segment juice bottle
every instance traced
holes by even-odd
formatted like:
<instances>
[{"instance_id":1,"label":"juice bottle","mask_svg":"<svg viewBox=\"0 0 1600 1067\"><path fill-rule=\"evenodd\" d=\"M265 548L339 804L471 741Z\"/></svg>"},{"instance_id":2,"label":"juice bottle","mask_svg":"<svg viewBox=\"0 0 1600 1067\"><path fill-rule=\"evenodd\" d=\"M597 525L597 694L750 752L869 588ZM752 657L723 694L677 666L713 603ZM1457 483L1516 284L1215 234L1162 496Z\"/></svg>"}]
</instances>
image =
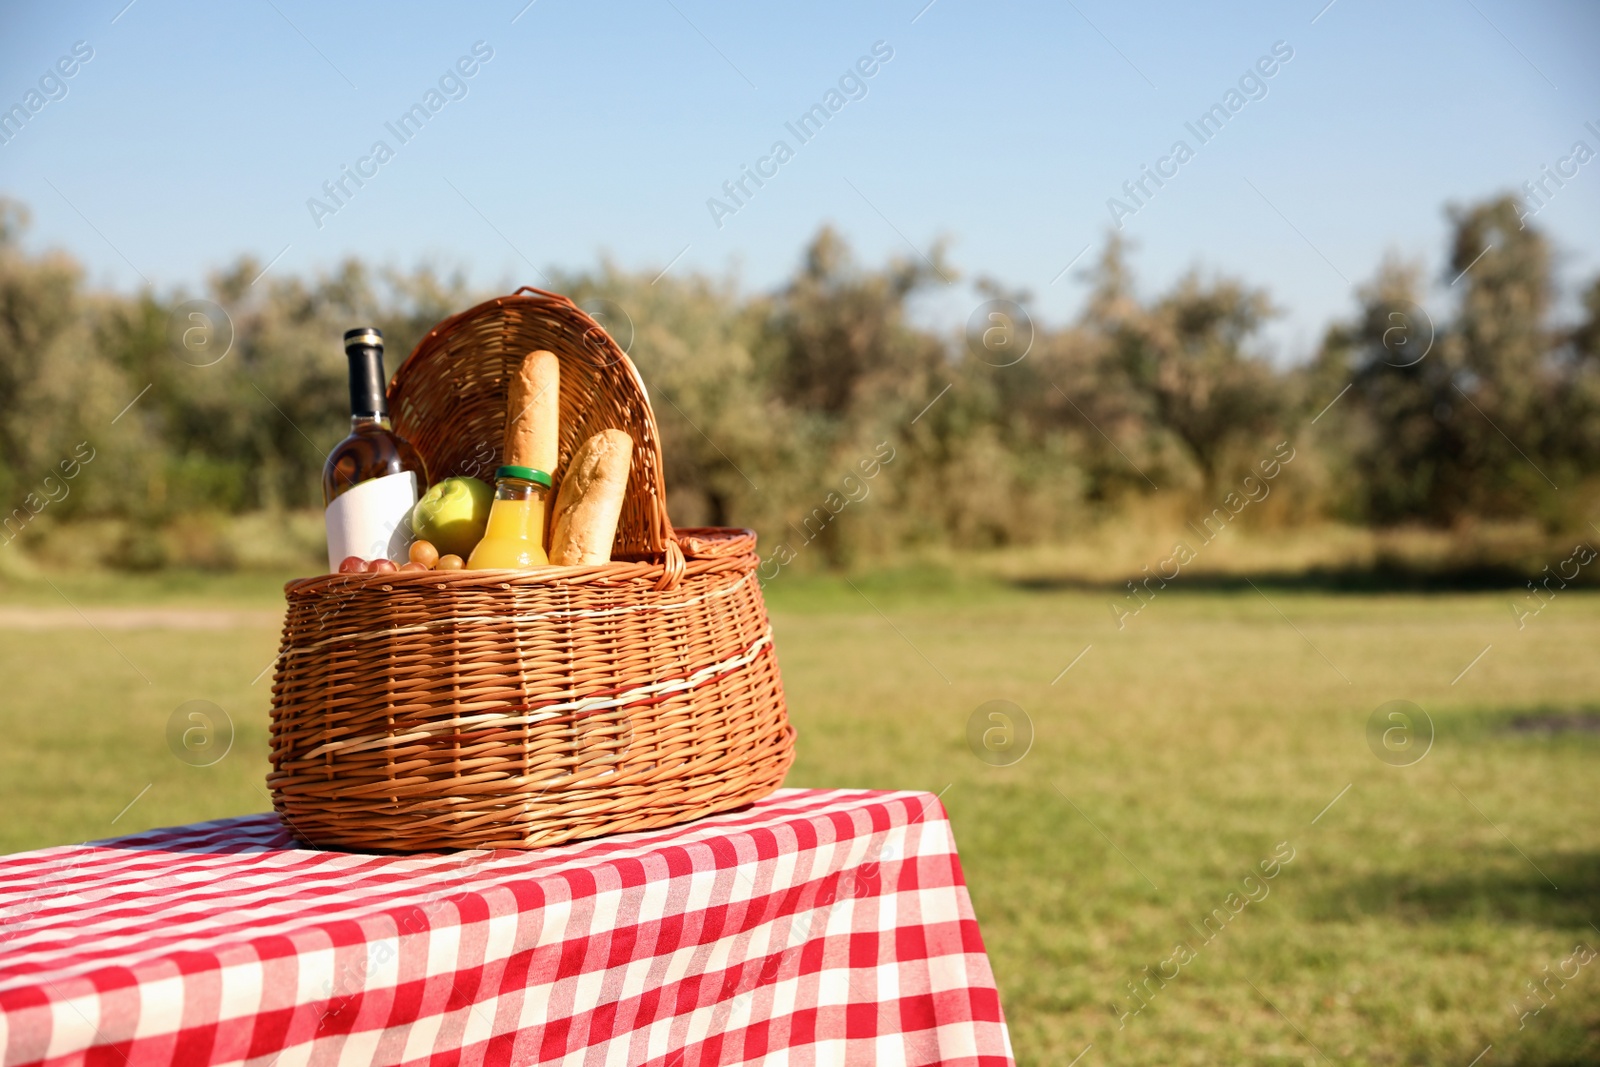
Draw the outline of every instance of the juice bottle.
<instances>
[{"instance_id":1,"label":"juice bottle","mask_svg":"<svg viewBox=\"0 0 1600 1067\"><path fill-rule=\"evenodd\" d=\"M502 466L496 470L496 490L484 535L473 550L467 563L467 569L530 569L550 564L542 542L545 530L547 499L552 480L548 472L524 466Z\"/></svg>"}]
</instances>

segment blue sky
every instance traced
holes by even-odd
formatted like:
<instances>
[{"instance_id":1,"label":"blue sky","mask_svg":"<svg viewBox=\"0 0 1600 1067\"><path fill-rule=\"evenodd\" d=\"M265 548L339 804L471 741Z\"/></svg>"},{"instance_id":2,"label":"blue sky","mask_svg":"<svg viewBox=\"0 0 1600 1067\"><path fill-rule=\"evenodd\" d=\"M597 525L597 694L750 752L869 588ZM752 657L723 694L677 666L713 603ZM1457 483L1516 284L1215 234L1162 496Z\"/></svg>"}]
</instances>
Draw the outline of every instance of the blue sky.
<instances>
[{"instance_id":1,"label":"blue sky","mask_svg":"<svg viewBox=\"0 0 1600 1067\"><path fill-rule=\"evenodd\" d=\"M564 0L381 6L257 0L225 5L116 0L8 7L0 15L0 109L19 103L79 40L94 52L9 143L0 144L0 189L33 209L32 246L63 246L85 262L98 285L196 289L207 273L248 252L281 273L320 271L350 253L407 266L430 258L487 286L540 281L538 270L586 267L605 255L630 268L732 272L750 289L780 281L819 224L837 225L867 261L926 252L942 236L965 279L928 296L923 314L959 323L980 299L965 282L980 274L1031 292L1037 317L1059 323L1079 310L1085 287L1068 262L1089 263L1113 222L1108 205L1183 138L1195 155L1122 222L1143 287L1153 292L1196 263L1268 287L1285 313L1269 334L1280 358L1303 358L1388 249L1424 259L1435 276L1443 269L1444 206L1518 188L1583 140L1600 152L1600 68L1600 4L1497 0L1193 4L908 2L745 6L686 0L581 5ZM1600 270L1600 159L1581 167L1537 218L1557 242L1568 287ZM1205 145L1186 129L1280 43L1294 52ZM491 52L414 137L403 145L387 128L480 43ZM806 144L785 129L874 51L893 52ZM394 153L332 213L314 219L308 203L382 140ZM794 154L720 221L706 203L784 139ZM1429 308L1446 309L1450 292L1441 282Z\"/></svg>"}]
</instances>

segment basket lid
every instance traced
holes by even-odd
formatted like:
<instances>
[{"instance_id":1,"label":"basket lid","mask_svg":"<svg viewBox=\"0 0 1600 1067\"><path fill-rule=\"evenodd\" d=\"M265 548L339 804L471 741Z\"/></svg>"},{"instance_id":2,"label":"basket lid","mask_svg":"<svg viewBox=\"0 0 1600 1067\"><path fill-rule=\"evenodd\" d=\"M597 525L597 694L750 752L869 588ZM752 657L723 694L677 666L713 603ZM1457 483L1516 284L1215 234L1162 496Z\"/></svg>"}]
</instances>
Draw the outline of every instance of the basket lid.
<instances>
[{"instance_id":1,"label":"basket lid","mask_svg":"<svg viewBox=\"0 0 1600 1067\"><path fill-rule=\"evenodd\" d=\"M667 511L659 432L643 384L633 363L600 325L567 297L526 286L514 294L487 301L442 321L424 337L395 373L388 392L394 429L417 447L433 479L464 475L491 482L501 459L509 385L527 353L542 349L555 353L560 363L559 464L553 474L552 499L560 490L561 476L574 450L592 435L606 429L620 429L633 437L634 449L628 485L612 551L613 559L666 558L681 565L682 558Z\"/></svg>"}]
</instances>

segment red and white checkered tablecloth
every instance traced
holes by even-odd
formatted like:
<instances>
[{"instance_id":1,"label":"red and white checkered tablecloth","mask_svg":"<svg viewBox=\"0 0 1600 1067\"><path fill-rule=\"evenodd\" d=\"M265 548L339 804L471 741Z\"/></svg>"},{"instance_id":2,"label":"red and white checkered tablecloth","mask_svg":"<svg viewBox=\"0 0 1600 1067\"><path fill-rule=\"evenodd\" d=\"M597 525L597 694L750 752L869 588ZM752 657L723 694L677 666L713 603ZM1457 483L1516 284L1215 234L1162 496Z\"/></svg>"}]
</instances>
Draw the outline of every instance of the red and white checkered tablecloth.
<instances>
[{"instance_id":1,"label":"red and white checkered tablecloth","mask_svg":"<svg viewBox=\"0 0 1600 1067\"><path fill-rule=\"evenodd\" d=\"M272 815L251 816L0 857L0 1048L5 1066L25 1064L479 1064L692 1067L702 1064L1010 1065L1006 1027L945 814L929 793L787 789L747 809L676 827L539 850L385 856L300 849Z\"/></svg>"}]
</instances>

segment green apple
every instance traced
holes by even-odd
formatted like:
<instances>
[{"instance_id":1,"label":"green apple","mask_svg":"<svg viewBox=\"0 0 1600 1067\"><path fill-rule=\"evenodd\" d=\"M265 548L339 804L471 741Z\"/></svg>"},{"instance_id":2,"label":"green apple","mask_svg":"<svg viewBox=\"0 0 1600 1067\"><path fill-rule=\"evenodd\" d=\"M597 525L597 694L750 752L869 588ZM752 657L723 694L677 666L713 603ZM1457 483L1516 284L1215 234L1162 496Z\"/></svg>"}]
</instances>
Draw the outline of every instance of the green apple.
<instances>
[{"instance_id":1,"label":"green apple","mask_svg":"<svg viewBox=\"0 0 1600 1067\"><path fill-rule=\"evenodd\" d=\"M482 481L469 477L451 477L434 484L415 505L412 515L412 528L416 537L431 542L441 555L453 554L466 559L484 534L495 490Z\"/></svg>"}]
</instances>

